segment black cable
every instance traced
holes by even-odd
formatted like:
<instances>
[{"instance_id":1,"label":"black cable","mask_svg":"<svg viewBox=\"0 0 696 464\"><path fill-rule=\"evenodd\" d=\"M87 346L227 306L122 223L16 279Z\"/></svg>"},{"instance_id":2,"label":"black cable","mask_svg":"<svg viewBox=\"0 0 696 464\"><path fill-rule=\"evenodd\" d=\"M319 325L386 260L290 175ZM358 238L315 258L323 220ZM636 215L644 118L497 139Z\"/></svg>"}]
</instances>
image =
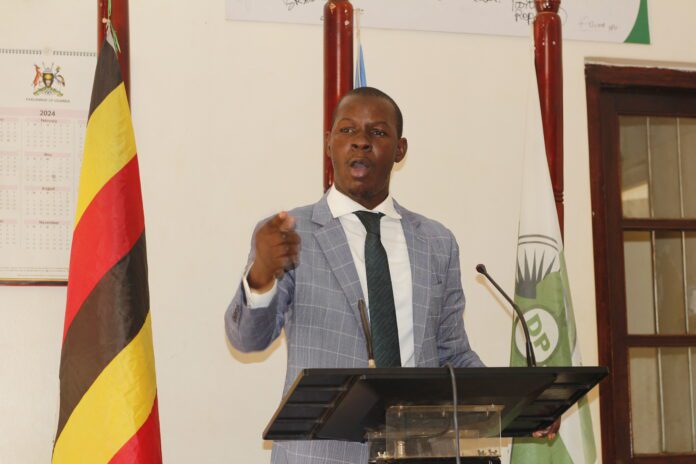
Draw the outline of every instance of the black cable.
<instances>
[{"instance_id":1,"label":"black cable","mask_svg":"<svg viewBox=\"0 0 696 464\"><path fill-rule=\"evenodd\" d=\"M450 375L452 384L453 395L453 405L454 409L453 416L456 443L456 464L461 464L460 459L460 434L458 422L458 409L457 386L456 379L454 369L450 363L446 363L445 367L446 366L449 370Z\"/></svg>"}]
</instances>

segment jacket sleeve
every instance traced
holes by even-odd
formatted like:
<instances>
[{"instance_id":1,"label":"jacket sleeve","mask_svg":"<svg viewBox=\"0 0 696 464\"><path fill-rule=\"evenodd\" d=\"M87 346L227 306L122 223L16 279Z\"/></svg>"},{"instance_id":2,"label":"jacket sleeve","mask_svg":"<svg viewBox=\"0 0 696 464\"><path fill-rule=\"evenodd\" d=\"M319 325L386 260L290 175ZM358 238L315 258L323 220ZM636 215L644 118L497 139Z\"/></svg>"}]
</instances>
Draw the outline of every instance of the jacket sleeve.
<instances>
[{"instance_id":1,"label":"jacket sleeve","mask_svg":"<svg viewBox=\"0 0 696 464\"><path fill-rule=\"evenodd\" d=\"M294 297L295 279L295 271L288 271L277 283L277 290L275 295L268 306L251 308L248 304L242 282L238 283L236 292L225 313L225 326L226 334L231 344L238 350L244 352L260 351L265 349L279 336L285 321L285 315L291 306ZM256 231L263 222L260 222L256 227L252 235L251 248L246 267L247 271L255 260L255 239Z\"/></svg>"},{"instance_id":2,"label":"jacket sleeve","mask_svg":"<svg viewBox=\"0 0 696 464\"><path fill-rule=\"evenodd\" d=\"M459 255L459 248L455 239L450 231L451 241L451 251L444 284L445 287L440 310L440 318L437 339L440 365L450 364L454 367L486 367L477 354L471 349L464 325L463 315L465 300L461 284L461 277Z\"/></svg>"}]
</instances>

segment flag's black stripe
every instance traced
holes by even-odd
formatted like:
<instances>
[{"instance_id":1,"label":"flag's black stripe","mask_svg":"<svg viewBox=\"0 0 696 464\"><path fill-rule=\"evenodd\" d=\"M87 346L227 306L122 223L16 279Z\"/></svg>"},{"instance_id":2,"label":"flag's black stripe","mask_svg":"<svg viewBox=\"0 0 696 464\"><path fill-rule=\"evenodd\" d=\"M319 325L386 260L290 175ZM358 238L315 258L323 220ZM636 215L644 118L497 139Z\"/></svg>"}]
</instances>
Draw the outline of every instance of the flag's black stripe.
<instances>
[{"instance_id":1,"label":"flag's black stripe","mask_svg":"<svg viewBox=\"0 0 696 464\"><path fill-rule=\"evenodd\" d=\"M67 332L62 349L60 371L60 411L56 441L73 411L83 396L106 366L127 346L138 333L145 322L149 309L149 298L145 238L144 231L131 250L105 274L85 300Z\"/></svg>"},{"instance_id":2,"label":"flag's black stripe","mask_svg":"<svg viewBox=\"0 0 696 464\"><path fill-rule=\"evenodd\" d=\"M119 63L114 48L104 39L97 63L89 111L89 118L99 105L122 81L121 73Z\"/></svg>"}]
</instances>

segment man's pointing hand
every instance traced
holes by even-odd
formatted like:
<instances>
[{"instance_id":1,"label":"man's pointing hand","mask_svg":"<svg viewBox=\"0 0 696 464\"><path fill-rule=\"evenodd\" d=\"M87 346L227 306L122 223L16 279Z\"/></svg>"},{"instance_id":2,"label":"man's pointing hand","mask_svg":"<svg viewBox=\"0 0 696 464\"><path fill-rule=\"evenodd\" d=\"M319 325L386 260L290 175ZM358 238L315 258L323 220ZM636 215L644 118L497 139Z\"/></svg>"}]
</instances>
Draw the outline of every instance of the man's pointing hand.
<instances>
[{"instance_id":1,"label":"man's pointing hand","mask_svg":"<svg viewBox=\"0 0 696 464\"><path fill-rule=\"evenodd\" d=\"M295 267L299 261L300 237L295 231L295 219L286 212L282 211L261 226L257 231L255 237L255 260L247 277L247 281L250 288L262 293L271 289L275 278L281 278L285 272Z\"/></svg>"}]
</instances>

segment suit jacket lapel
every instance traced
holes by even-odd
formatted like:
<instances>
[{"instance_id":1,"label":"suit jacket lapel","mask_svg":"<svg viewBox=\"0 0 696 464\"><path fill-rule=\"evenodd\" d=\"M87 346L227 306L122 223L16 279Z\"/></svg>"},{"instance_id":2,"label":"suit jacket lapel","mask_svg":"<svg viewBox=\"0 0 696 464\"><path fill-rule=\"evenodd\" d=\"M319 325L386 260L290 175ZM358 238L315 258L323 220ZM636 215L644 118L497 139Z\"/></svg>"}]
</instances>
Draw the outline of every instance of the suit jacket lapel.
<instances>
[{"instance_id":1,"label":"suit jacket lapel","mask_svg":"<svg viewBox=\"0 0 696 464\"><path fill-rule=\"evenodd\" d=\"M325 196L315 205L313 210L312 221L321 226L314 235L328 262L332 272L338 281L348 301L350 307L359 325L362 326L360 314L358 307L358 301L364 298L359 279L344 230L338 218L332 218Z\"/></svg>"},{"instance_id":2,"label":"suit jacket lapel","mask_svg":"<svg viewBox=\"0 0 696 464\"><path fill-rule=\"evenodd\" d=\"M430 258L428 241L420 231L420 219L409 211L404 209L395 202L395 206L402 218L402 225L408 249L412 279L412 289L414 348L414 356L417 367L420 359L429 307L428 296L430 292L431 279Z\"/></svg>"}]
</instances>

